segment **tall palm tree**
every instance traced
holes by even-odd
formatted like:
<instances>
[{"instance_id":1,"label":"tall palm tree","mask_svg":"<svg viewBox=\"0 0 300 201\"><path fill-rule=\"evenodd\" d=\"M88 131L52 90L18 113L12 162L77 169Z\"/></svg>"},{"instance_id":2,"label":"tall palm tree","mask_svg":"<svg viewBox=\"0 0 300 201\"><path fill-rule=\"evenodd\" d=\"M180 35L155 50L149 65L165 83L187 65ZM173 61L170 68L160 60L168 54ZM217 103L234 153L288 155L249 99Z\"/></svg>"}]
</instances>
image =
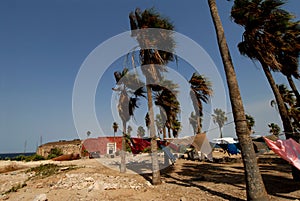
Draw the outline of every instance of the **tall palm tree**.
<instances>
[{"instance_id":1,"label":"tall palm tree","mask_svg":"<svg viewBox=\"0 0 300 201\"><path fill-rule=\"evenodd\" d=\"M140 9L136 9L135 12L131 12L129 15L131 29L132 31L132 37L136 38L141 48L139 53L140 57L142 71L146 78L146 84L148 103L148 109L150 121L150 135L152 139L151 141L152 163L152 183L156 185L161 183L157 152L156 131L155 133L154 116L152 94L152 88L151 83L155 83L156 80L161 80L162 76L161 72L165 70L163 66L174 59L173 52L175 45L172 35L169 35L164 32L157 30L155 34L151 32L139 32L136 30L144 30L147 28L157 28L162 29L173 30L174 26L167 19L162 17L152 9L141 12ZM163 44L163 47L168 49L170 51L164 51L152 48L154 47L158 47Z\"/></svg>"},{"instance_id":2,"label":"tall palm tree","mask_svg":"<svg viewBox=\"0 0 300 201\"><path fill-rule=\"evenodd\" d=\"M128 69L124 68L122 72L117 71L113 73L115 77L117 87L112 89L115 91L119 92L120 94L118 106L117 105L118 109L119 115L122 121L123 129L122 145L121 158L120 172L125 174L126 170L126 166L125 162L126 162L125 156L126 150L126 125L130 118L134 114L134 110L138 107L137 102L138 101L140 97L145 97L143 88L140 88L136 89L137 86L143 86L143 82L139 80L136 74L132 74L128 73Z\"/></svg>"},{"instance_id":3,"label":"tall palm tree","mask_svg":"<svg viewBox=\"0 0 300 201\"><path fill-rule=\"evenodd\" d=\"M220 138L223 138L222 131L222 129L224 125L227 120L227 118L225 112L218 108L217 108L215 109L214 110L214 114L212 115L213 119L213 122L219 126L220 136Z\"/></svg>"},{"instance_id":4,"label":"tall palm tree","mask_svg":"<svg viewBox=\"0 0 300 201\"><path fill-rule=\"evenodd\" d=\"M293 129L286 109L284 105L284 102L280 94L272 75L271 70L276 71L280 71L283 67L278 58L278 49L286 47L282 35L284 27L281 25L284 23L288 23L289 13L279 8L285 3L280 0L259 0L255 1L243 0L235 0L232 8L231 15L235 22L245 28L245 32L243 34L243 41L238 44L238 46L240 53L249 57L250 59L257 60L261 63L263 70L274 94L282 121L285 133L287 138L293 137Z\"/></svg>"},{"instance_id":5,"label":"tall palm tree","mask_svg":"<svg viewBox=\"0 0 300 201\"><path fill-rule=\"evenodd\" d=\"M284 102L286 108L288 112L290 120L292 124L293 130L295 133L299 133L300 125L300 107L299 107L294 93L288 89L285 85L281 84L282 85L277 85L279 91ZM294 135L293 139L299 142L300 138L300 135L298 134L299 135ZM271 101L271 106L277 105L276 101L274 100Z\"/></svg>"},{"instance_id":6,"label":"tall palm tree","mask_svg":"<svg viewBox=\"0 0 300 201\"><path fill-rule=\"evenodd\" d=\"M197 128L196 133L201 133L201 119L203 115L203 111L202 113L203 107L202 102L207 103L209 99L213 92L210 81L203 75L199 75L198 73L194 73L189 81L190 85L191 83L191 88L190 95L193 103L194 109L196 113L197 119Z\"/></svg>"},{"instance_id":7,"label":"tall palm tree","mask_svg":"<svg viewBox=\"0 0 300 201\"><path fill-rule=\"evenodd\" d=\"M284 102L284 105L288 113L292 126L294 133L296 133L296 135L293 135L293 139L298 142L300 142L300 134L299 136L300 130L300 106L298 106L298 101L294 98L294 94L293 91L288 90L286 86L284 85L277 85L277 87L280 92L282 98ZM300 181L300 170L299 170L293 166L292 167L292 171L293 179L296 181ZM272 107L275 103L277 106L277 102L274 100L273 100L271 102Z\"/></svg>"},{"instance_id":8,"label":"tall palm tree","mask_svg":"<svg viewBox=\"0 0 300 201\"><path fill-rule=\"evenodd\" d=\"M286 76L287 79L289 84L297 99L297 106L300 107L300 95L293 80L293 78L298 79L300 78L299 69L300 44L300 21L295 22L291 20L295 18L292 14L286 13L285 18L285 20L281 21L281 28L283 27L284 28L280 30L282 33L282 48L278 48L278 51L277 56L280 63L282 64L281 73Z\"/></svg>"},{"instance_id":9,"label":"tall palm tree","mask_svg":"<svg viewBox=\"0 0 300 201\"><path fill-rule=\"evenodd\" d=\"M264 184L258 168L256 157L252 142L247 125L243 104L234 68L228 47L225 36L224 31L215 0L208 0L208 2L217 37L218 44L223 63L228 87L230 100L235 124L236 134L239 140L241 148L243 162L245 169L245 175L247 195L247 200L268 200L268 199Z\"/></svg>"}]
</instances>

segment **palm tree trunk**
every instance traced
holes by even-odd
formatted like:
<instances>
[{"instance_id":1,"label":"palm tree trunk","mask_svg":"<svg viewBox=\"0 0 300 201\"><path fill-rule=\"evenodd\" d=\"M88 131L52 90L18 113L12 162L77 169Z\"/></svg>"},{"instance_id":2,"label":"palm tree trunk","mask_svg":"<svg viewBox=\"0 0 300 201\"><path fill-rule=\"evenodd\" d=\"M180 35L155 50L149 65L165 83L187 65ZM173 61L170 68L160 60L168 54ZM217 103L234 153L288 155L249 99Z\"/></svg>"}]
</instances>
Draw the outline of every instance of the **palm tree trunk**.
<instances>
[{"instance_id":1,"label":"palm tree trunk","mask_svg":"<svg viewBox=\"0 0 300 201\"><path fill-rule=\"evenodd\" d=\"M168 133L168 138L171 138L171 131L170 126L167 127Z\"/></svg>"},{"instance_id":2,"label":"palm tree trunk","mask_svg":"<svg viewBox=\"0 0 300 201\"><path fill-rule=\"evenodd\" d=\"M159 167L157 151L157 145L155 128L154 121L154 114L152 98L152 91L150 86L148 84L146 88L147 88L148 105L148 109L149 113L150 123L149 127L150 127L151 146L151 150L152 168L152 184L155 185L161 184L160 172Z\"/></svg>"},{"instance_id":3,"label":"palm tree trunk","mask_svg":"<svg viewBox=\"0 0 300 201\"><path fill-rule=\"evenodd\" d=\"M293 130L288 113L287 109L285 106L284 102L280 93L276 85L268 66L266 64L262 63L263 68L267 78L269 82L275 97L277 104L278 109L282 120L286 138L291 138L298 142L299 142L299 138L293 135ZM299 170L292 165L291 166L292 174L294 182L295 181L300 181L300 170ZM298 101L298 97L297 99L297 103L299 103Z\"/></svg>"},{"instance_id":4,"label":"palm tree trunk","mask_svg":"<svg viewBox=\"0 0 300 201\"><path fill-rule=\"evenodd\" d=\"M291 75L287 75L289 76L286 76L290 86L296 97L297 101L297 106L300 107L300 95L295 85Z\"/></svg>"},{"instance_id":5,"label":"palm tree trunk","mask_svg":"<svg viewBox=\"0 0 300 201\"><path fill-rule=\"evenodd\" d=\"M126 134L126 122L123 122L123 130L122 143L121 158L120 172L123 173L127 172L126 171L126 138L125 140Z\"/></svg>"},{"instance_id":6,"label":"palm tree trunk","mask_svg":"<svg viewBox=\"0 0 300 201\"><path fill-rule=\"evenodd\" d=\"M165 141L166 135L166 127L164 125L163 130L163 138Z\"/></svg>"},{"instance_id":7,"label":"palm tree trunk","mask_svg":"<svg viewBox=\"0 0 300 201\"><path fill-rule=\"evenodd\" d=\"M197 116L197 130L196 134L201 133L201 125L200 116Z\"/></svg>"},{"instance_id":8,"label":"palm tree trunk","mask_svg":"<svg viewBox=\"0 0 300 201\"><path fill-rule=\"evenodd\" d=\"M221 138L223 138L222 129L219 125L220 137Z\"/></svg>"},{"instance_id":9,"label":"palm tree trunk","mask_svg":"<svg viewBox=\"0 0 300 201\"><path fill-rule=\"evenodd\" d=\"M268 197L266 191L257 163L256 157L247 124L243 105L235 72L225 37L223 28L218 12L215 0L208 0L209 7L214 24L216 33L217 34L218 44L223 63L226 76L227 82L234 119L236 132L236 134L238 137L241 148L242 153L242 157L245 170L246 187L247 195L247 200L268 200Z\"/></svg>"},{"instance_id":10,"label":"palm tree trunk","mask_svg":"<svg viewBox=\"0 0 300 201\"><path fill-rule=\"evenodd\" d=\"M287 139L293 137L293 131L290 120L288 114L288 113L281 95L275 82L273 78L269 68L264 62L260 61L260 62L262 65L262 67L270 85L275 97L275 98L281 119L283 124L285 135Z\"/></svg>"}]
</instances>

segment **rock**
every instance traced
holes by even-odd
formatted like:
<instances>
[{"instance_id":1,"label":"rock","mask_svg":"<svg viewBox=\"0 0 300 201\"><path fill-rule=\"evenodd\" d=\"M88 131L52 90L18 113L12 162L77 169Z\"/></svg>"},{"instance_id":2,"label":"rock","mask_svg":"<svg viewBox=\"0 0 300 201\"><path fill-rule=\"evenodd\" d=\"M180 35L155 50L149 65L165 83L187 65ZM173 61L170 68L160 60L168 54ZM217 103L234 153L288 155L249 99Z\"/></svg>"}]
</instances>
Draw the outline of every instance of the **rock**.
<instances>
[{"instance_id":1,"label":"rock","mask_svg":"<svg viewBox=\"0 0 300 201\"><path fill-rule=\"evenodd\" d=\"M3 200L8 200L9 198L9 196L5 194L6 195L4 195L0 197L2 201Z\"/></svg>"},{"instance_id":2,"label":"rock","mask_svg":"<svg viewBox=\"0 0 300 201\"><path fill-rule=\"evenodd\" d=\"M180 201L186 201L188 200L184 197L182 197L181 196Z\"/></svg>"},{"instance_id":3,"label":"rock","mask_svg":"<svg viewBox=\"0 0 300 201\"><path fill-rule=\"evenodd\" d=\"M40 194L36 196L33 201L47 201L48 200L46 194Z\"/></svg>"},{"instance_id":4,"label":"rock","mask_svg":"<svg viewBox=\"0 0 300 201\"><path fill-rule=\"evenodd\" d=\"M92 191L93 190L104 190L104 186L98 181L95 182L95 183L88 187L88 192Z\"/></svg>"},{"instance_id":5,"label":"rock","mask_svg":"<svg viewBox=\"0 0 300 201\"><path fill-rule=\"evenodd\" d=\"M89 182L94 182L94 179L92 177L88 177L83 180Z\"/></svg>"},{"instance_id":6,"label":"rock","mask_svg":"<svg viewBox=\"0 0 300 201\"><path fill-rule=\"evenodd\" d=\"M36 183L36 188L43 188L43 183L38 183L37 185Z\"/></svg>"}]
</instances>

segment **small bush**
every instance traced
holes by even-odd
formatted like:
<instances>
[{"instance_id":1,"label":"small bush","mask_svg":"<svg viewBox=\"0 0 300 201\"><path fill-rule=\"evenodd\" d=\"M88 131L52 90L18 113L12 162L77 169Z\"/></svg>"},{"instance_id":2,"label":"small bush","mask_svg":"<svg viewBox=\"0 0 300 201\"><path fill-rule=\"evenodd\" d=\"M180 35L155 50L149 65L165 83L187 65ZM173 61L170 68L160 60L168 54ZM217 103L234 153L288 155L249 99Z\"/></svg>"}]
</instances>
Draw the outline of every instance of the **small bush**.
<instances>
[{"instance_id":1,"label":"small bush","mask_svg":"<svg viewBox=\"0 0 300 201\"><path fill-rule=\"evenodd\" d=\"M61 149L57 148L52 148L50 151L50 152L47 158L48 159L56 158L57 157L63 155L63 153Z\"/></svg>"},{"instance_id":2,"label":"small bush","mask_svg":"<svg viewBox=\"0 0 300 201\"><path fill-rule=\"evenodd\" d=\"M7 194L12 192L16 192L20 189L28 185L25 183L22 184L19 184L15 186L14 186L3 194Z\"/></svg>"},{"instance_id":3,"label":"small bush","mask_svg":"<svg viewBox=\"0 0 300 201\"><path fill-rule=\"evenodd\" d=\"M25 159L26 162L33 161L37 161L44 160L46 159L42 156L37 154L35 154L31 156L27 156Z\"/></svg>"},{"instance_id":4,"label":"small bush","mask_svg":"<svg viewBox=\"0 0 300 201\"><path fill-rule=\"evenodd\" d=\"M47 164L43 165L42 163L42 165L35 167L31 168L26 172L30 172L34 171L35 172L35 176L46 177L54 174L58 172L60 168L59 167L58 165L54 164Z\"/></svg>"},{"instance_id":5,"label":"small bush","mask_svg":"<svg viewBox=\"0 0 300 201\"><path fill-rule=\"evenodd\" d=\"M55 174L60 172L63 171L69 171L77 168L77 167L73 165L67 166L59 166L55 164L41 164L40 166L34 167L27 170L26 173L31 172L35 172L35 173L34 177L38 177L43 178L48 177Z\"/></svg>"},{"instance_id":6,"label":"small bush","mask_svg":"<svg viewBox=\"0 0 300 201\"><path fill-rule=\"evenodd\" d=\"M151 153L151 149L152 148L148 147L146 148L141 152L144 153Z\"/></svg>"},{"instance_id":7,"label":"small bush","mask_svg":"<svg viewBox=\"0 0 300 201\"><path fill-rule=\"evenodd\" d=\"M20 156L17 156L13 158L12 159L12 160L19 161L24 161L26 158L26 156L22 155L18 155Z\"/></svg>"}]
</instances>

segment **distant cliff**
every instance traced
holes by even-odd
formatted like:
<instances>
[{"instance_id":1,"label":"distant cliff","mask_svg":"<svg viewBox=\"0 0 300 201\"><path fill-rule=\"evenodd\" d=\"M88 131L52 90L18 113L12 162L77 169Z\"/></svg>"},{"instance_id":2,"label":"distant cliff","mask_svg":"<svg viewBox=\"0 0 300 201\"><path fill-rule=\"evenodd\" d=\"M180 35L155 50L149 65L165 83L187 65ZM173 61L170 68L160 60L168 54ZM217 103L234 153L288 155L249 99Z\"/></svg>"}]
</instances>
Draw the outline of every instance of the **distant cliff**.
<instances>
[{"instance_id":1,"label":"distant cliff","mask_svg":"<svg viewBox=\"0 0 300 201\"><path fill-rule=\"evenodd\" d=\"M42 145L37 148L36 154L40 155L46 158L47 158L51 150L52 149L56 148L61 150L63 154L79 154L81 157L81 151L82 141L78 139L74 139L76 140L66 141L62 140L57 142L50 142Z\"/></svg>"}]
</instances>

